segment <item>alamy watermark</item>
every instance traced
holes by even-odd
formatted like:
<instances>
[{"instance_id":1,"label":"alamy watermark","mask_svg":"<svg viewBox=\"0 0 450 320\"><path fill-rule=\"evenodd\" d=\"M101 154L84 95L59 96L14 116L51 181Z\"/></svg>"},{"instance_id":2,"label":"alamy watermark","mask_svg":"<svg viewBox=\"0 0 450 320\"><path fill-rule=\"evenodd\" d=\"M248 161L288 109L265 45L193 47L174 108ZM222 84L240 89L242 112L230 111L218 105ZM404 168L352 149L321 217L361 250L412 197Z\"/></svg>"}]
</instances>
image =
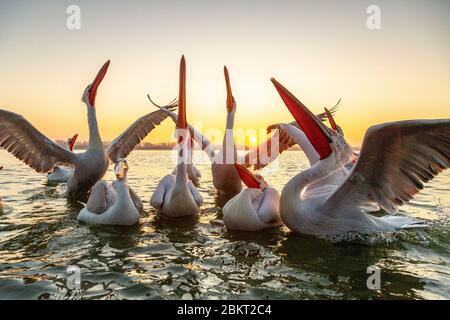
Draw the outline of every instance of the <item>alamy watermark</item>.
<instances>
[{"instance_id":1,"label":"alamy watermark","mask_svg":"<svg viewBox=\"0 0 450 320\"><path fill-rule=\"evenodd\" d=\"M270 137L264 129L257 130L255 129L242 130L244 129L226 129L225 133L218 129L211 128L202 132L201 122L197 121L191 130L185 129L176 129L174 137L177 142L173 148L172 159L173 163L178 163L193 164L193 151L196 145L203 150L202 156L207 158L217 164L232 164L237 163L257 168L265 166L272 163L272 168L277 165L277 159L280 153L280 134L276 130ZM205 136L211 137L214 142L220 142L220 144L214 145ZM195 162L204 160L196 158Z\"/></svg>"},{"instance_id":2,"label":"alamy watermark","mask_svg":"<svg viewBox=\"0 0 450 320\"><path fill-rule=\"evenodd\" d=\"M74 265L69 265L66 270L66 271L69 275L66 280L66 284L68 289L73 290L80 290L81 288L81 271L79 267Z\"/></svg>"},{"instance_id":3,"label":"alamy watermark","mask_svg":"<svg viewBox=\"0 0 450 320\"><path fill-rule=\"evenodd\" d=\"M380 290L381 288L381 272L380 268L374 265L370 265L372 266L368 266L366 272L371 275L367 278L366 284L368 289L371 290Z\"/></svg>"},{"instance_id":4,"label":"alamy watermark","mask_svg":"<svg viewBox=\"0 0 450 320\"><path fill-rule=\"evenodd\" d=\"M79 6L77 5L71 5L67 7L66 12L69 15L66 20L66 25L67 29L72 30L80 30L81 28L81 10Z\"/></svg>"},{"instance_id":5,"label":"alamy watermark","mask_svg":"<svg viewBox=\"0 0 450 320\"><path fill-rule=\"evenodd\" d=\"M366 25L369 30L380 30L381 28L381 8L377 5L371 5L367 7L366 12L369 16L368 16L366 21Z\"/></svg>"}]
</instances>

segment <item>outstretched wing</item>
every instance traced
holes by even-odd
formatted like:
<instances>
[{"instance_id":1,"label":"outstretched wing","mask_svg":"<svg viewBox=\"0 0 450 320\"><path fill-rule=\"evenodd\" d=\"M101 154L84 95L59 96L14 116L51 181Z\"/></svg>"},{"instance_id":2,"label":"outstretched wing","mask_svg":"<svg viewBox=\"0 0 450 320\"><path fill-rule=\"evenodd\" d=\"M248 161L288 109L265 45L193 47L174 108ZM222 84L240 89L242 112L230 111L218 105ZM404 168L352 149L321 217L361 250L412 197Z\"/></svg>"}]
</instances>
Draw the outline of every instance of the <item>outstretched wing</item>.
<instances>
[{"instance_id":1,"label":"outstretched wing","mask_svg":"<svg viewBox=\"0 0 450 320\"><path fill-rule=\"evenodd\" d=\"M156 110L138 119L132 124L109 145L106 151L111 162L116 162L120 158L126 158L131 151L158 125L164 120L168 117L168 114L162 110Z\"/></svg>"},{"instance_id":2,"label":"outstretched wing","mask_svg":"<svg viewBox=\"0 0 450 320\"><path fill-rule=\"evenodd\" d=\"M243 162L243 166L249 167L253 166L254 170L258 170L263 168L269 164L273 161L283 152L294 146L296 143L292 136L285 130L280 126L276 126L276 130L272 136L261 143L257 146L252 148L245 154ZM261 155L264 155L263 159L265 160L261 159ZM278 143L278 147L276 146Z\"/></svg>"},{"instance_id":3,"label":"outstretched wing","mask_svg":"<svg viewBox=\"0 0 450 320\"><path fill-rule=\"evenodd\" d=\"M397 207L411 200L423 187L423 183L431 180L438 174L450 166L450 119L442 120L417 120L388 123L369 128L365 136L358 160L349 176L325 201L322 206L326 211L341 211L346 208L365 207L374 201L381 205L386 211L392 213L397 211Z\"/></svg>"},{"instance_id":4,"label":"outstretched wing","mask_svg":"<svg viewBox=\"0 0 450 320\"><path fill-rule=\"evenodd\" d=\"M0 146L6 149L6 150L38 172L44 173L51 171L56 164L63 164L73 166L77 165L77 158L76 154L62 147L49 139L39 131L21 115L5 110L0 110Z\"/></svg>"}]
</instances>

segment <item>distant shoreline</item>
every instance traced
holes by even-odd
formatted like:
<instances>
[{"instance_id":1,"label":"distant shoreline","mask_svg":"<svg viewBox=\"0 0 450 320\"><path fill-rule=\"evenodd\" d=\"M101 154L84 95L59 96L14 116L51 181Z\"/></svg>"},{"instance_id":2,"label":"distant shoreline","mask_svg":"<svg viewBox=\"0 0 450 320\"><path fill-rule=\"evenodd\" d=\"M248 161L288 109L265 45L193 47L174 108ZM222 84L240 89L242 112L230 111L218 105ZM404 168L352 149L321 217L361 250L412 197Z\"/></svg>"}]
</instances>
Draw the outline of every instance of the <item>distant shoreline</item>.
<instances>
[{"instance_id":1,"label":"distant shoreline","mask_svg":"<svg viewBox=\"0 0 450 320\"><path fill-rule=\"evenodd\" d=\"M136 146L134 150L173 150L177 144L174 142L166 142L153 144L153 143L144 142ZM86 150L88 147L88 142L84 141L82 142L77 142L74 147L74 150ZM256 146L249 146L237 145L236 147L238 151L248 151ZM296 145L287 150L291 151L301 151L301 149ZM65 145L65 141L60 140L56 140L56 144L57 143L63 146ZM218 145L213 146L215 150L219 150L221 146ZM105 149L109 146L110 142L104 142ZM194 150L199 150L201 149L194 148Z\"/></svg>"},{"instance_id":2,"label":"distant shoreline","mask_svg":"<svg viewBox=\"0 0 450 320\"><path fill-rule=\"evenodd\" d=\"M156 144L148 143L144 143L136 146L133 150L156 151L170 151L174 149L176 143L166 143ZM80 143L76 143L73 150L81 150L79 151L85 150L89 147L87 142L82 142ZM249 147L238 145L237 148L238 151L248 151L255 146ZM296 145L285 151L302 151L299 146ZM54 141L63 147L65 145L65 141L59 140ZM214 146L214 150L217 151L221 148L218 144L217 146ZM110 145L109 141L104 143L105 149ZM359 151L360 147L353 147L353 150ZM202 150L197 147L193 150ZM0 150L4 150L7 152L4 148L0 148Z\"/></svg>"},{"instance_id":3,"label":"distant shoreline","mask_svg":"<svg viewBox=\"0 0 450 320\"><path fill-rule=\"evenodd\" d=\"M153 151L171 151L173 150L173 146L172 148L156 148L140 147L136 146L134 150ZM301 151L301 149L297 146L293 146L293 147L285 151ZM85 150L87 149L87 145L86 147L80 146L76 146L75 145L74 150ZM249 149L247 148L241 148L237 147L237 150L240 151L249 151ZM217 151L218 151L220 147L215 147L214 150ZM194 151L197 150L201 151L202 150L198 148L194 148Z\"/></svg>"}]
</instances>

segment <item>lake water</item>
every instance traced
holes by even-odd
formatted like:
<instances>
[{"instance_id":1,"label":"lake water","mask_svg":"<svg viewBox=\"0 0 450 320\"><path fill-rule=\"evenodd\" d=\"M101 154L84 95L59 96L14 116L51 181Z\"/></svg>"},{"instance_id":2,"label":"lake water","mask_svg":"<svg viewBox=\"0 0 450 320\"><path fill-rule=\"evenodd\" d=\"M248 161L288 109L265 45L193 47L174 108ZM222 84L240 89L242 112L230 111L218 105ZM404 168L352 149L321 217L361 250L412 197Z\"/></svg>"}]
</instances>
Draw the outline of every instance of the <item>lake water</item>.
<instances>
[{"instance_id":1,"label":"lake water","mask_svg":"<svg viewBox=\"0 0 450 320\"><path fill-rule=\"evenodd\" d=\"M436 178L409 204L402 207L401 212L427 220L431 227L424 230L411 230L383 236L377 243L359 240L337 242L294 234L284 227L257 233L247 232L229 232L223 227L220 203L212 186L210 166L205 160L198 166L203 175L200 188L205 201L199 218L176 221L159 218L149 204L150 197L159 180L173 168L170 151L134 151L129 158L129 183L144 201L145 211L138 225L130 227L91 226L77 222L76 218L81 206L68 203L64 196L65 185L47 185L45 176L36 173L1 149L0 162L5 168L0 174L0 194L2 205L0 212L0 298L35 299L65 299L69 298L102 299L229 299L233 298L314 299L390 298L399 299L450 299L450 228L448 223L450 214L450 169ZM284 152L279 162L262 171L267 181L280 191L287 180L308 165L302 152ZM372 265L380 268L381 290L369 290L366 284L367 268ZM67 280L69 265L78 266L81 272L81 289L73 289ZM105 179L113 180L112 166Z\"/></svg>"}]
</instances>

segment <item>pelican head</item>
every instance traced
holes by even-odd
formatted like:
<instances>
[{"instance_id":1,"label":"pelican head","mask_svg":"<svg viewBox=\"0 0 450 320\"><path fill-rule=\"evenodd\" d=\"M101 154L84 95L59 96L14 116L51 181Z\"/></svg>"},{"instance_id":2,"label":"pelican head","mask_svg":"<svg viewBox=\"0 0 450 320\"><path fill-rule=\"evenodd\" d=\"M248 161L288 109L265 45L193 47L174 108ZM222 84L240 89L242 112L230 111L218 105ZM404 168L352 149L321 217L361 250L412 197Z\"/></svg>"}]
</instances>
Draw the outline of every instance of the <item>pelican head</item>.
<instances>
[{"instance_id":1,"label":"pelican head","mask_svg":"<svg viewBox=\"0 0 450 320\"><path fill-rule=\"evenodd\" d=\"M116 162L114 169L114 172L117 178L117 179L122 180L126 178L127 176L127 172L129 168L127 161L123 158L119 158Z\"/></svg>"},{"instance_id":2,"label":"pelican head","mask_svg":"<svg viewBox=\"0 0 450 320\"><path fill-rule=\"evenodd\" d=\"M324 108L329 122L330 122L330 127L331 125L332 130L337 131L340 135L344 136L344 135L343 131L341 127L337 125L331 112L326 108Z\"/></svg>"},{"instance_id":3,"label":"pelican head","mask_svg":"<svg viewBox=\"0 0 450 320\"><path fill-rule=\"evenodd\" d=\"M76 142L78 135L79 134L76 134L72 137L67 139L66 144L66 148L71 151L73 151L74 146Z\"/></svg>"},{"instance_id":4,"label":"pelican head","mask_svg":"<svg viewBox=\"0 0 450 320\"><path fill-rule=\"evenodd\" d=\"M93 108L95 105L95 100L98 88L106 74L107 71L110 63L109 59L102 67L95 78L93 82L87 86L83 94L82 101Z\"/></svg>"},{"instance_id":5,"label":"pelican head","mask_svg":"<svg viewBox=\"0 0 450 320\"><path fill-rule=\"evenodd\" d=\"M330 163L333 167L338 166L342 166L350 162L353 157L353 152L350 146L348 145L343 136L339 131L335 122L331 115L331 113L326 110L328 118L332 127L332 130L318 120L316 116L305 106L290 92L272 77L272 82L277 90L288 109L304 132L309 141L316 151L319 156L320 160L327 160L326 163Z\"/></svg>"},{"instance_id":6,"label":"pelican head","mask_svg":"<svg viewBox=\"0 0 450 320\"><path fill-rule=\"evenodd\" d=\"M245 167L244 166L237 163L234 163L235 168L242 182L249 188L259 189L263 190L269 187L268 183L265 180L260 174L254 173L249 170Z\"/></svg>"}]
</instances>

